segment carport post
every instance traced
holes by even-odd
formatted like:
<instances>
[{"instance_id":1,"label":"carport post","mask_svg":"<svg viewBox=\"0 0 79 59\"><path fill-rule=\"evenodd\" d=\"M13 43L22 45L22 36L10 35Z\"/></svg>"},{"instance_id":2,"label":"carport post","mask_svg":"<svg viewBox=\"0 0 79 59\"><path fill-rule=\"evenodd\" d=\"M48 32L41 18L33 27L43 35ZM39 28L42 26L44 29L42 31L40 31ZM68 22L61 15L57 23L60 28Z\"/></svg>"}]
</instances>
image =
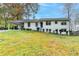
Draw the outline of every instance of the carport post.
<instances>
[{"instance_id":1,"label":"carport post","mask_svg":"<svg viewBox=\"0 0 79 59\"><path fill-rule=\"evenodd\" d=\"M21 26L19 25L18 24L18 29L21 30Z\"/></svg>"}]
</instances>

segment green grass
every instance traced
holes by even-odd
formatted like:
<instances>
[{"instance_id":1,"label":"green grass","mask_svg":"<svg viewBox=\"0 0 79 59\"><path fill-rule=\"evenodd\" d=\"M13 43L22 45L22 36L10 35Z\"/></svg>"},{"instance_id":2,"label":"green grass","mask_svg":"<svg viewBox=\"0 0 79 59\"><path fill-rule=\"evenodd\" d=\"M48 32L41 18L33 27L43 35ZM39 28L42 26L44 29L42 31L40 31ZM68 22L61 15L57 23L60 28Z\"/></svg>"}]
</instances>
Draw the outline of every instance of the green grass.
<instances>
[{"instance_id":1,"label":"green grass","mask_svg":"<svg viewBox=\"0 0 79 59\"><path fill-rule=\"evenodd\" d=\"M0 56L75 56L79 55L79 36L65 36L52 34L39 32L31 31L18 31L12 30L14 31L1 32L0 35Z\"/></svg>"}]
</instances>

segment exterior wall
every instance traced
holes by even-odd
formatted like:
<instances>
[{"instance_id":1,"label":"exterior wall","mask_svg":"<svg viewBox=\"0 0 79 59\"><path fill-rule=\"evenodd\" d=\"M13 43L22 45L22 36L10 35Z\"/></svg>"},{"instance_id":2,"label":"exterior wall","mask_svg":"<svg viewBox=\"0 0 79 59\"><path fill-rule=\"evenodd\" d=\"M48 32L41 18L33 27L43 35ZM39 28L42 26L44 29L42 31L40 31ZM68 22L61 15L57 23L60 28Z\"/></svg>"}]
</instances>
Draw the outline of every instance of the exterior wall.
<instances>
[{"instance_id":1,"label":"exterior wall","mask_svg":"<svg viewBox=\"0 0 79 59\"><path fill-rule=\"evenodd\" d=\"M46 29L51 29L52 34L57 28L58 30L58 34L60 34L59 30L62 29L67 29L65 30L69 31L69 21L66 21L67 24L65 25L61 25L61 22L63 21L56 21L59 23L55 24L55 21L51 21L51 25L46 25L46 21L43 21L43 27L40 27L40 22L38 22L38 24L37 28L35 23L30 23L30 27L28 27L28 23L24 23L24 28L27 29L37 30L38 27L40 30L41 31L43 31L44 28L44 32L47 32ZM48 32L49 32L49 31L48 30Z\"/></svg>"},{"instance_id":2,"label":"exterior wall","mask_svg":"<svg viewBox=\"0 0 79 59\"><path fill-rule=\"evenodd\" d=\"M36 30L37 27L36 27L35 23L30 23L30 27L28 27L28 23L24 23L24 27L25 29L29 29Z\"/></svg>"},{"instance_id":3,"label":"exterior wall","mask_svg":"<svg viewBox=\"0 0 79 59\"><path fill-rule=\"evenodd\" d=\"M51 32L53 32L57 29L58 29L58 33L60 29L67 29L65 30L69 31L69 22L67 21L66 20L67 24L65 25L61 25L61 22L63 21L58 21L58 23L56 25L54 21L53 22L52 20L51 25L46 25L46 22L43 22L43 26L42 31L44 28L46 33L46 29L51 29ZM48 30L48 32L49 32L49 31ZM59 33L59 34L60 34L61 33Z\"/></svg>"}]
</instances>

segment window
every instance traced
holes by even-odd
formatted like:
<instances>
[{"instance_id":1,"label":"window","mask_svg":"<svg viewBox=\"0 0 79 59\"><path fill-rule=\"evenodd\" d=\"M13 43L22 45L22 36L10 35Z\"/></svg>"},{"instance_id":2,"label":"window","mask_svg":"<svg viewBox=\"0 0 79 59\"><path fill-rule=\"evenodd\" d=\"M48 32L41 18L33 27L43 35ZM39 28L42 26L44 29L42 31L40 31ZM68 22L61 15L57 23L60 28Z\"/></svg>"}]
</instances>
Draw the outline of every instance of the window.
<instances>
[{"instance_id":1,"label":"window","mask_svg":"<svg viewBox=\"0 0 79 59\"><path fill-rule=\"evenodd\" d=\"M59 22L55 21L55 25L56 24Z\"/></svg>"},{"instance_id":2,"label":"window","mask_svg":"<svg viewBox=\"0 0 79 59\"><path fill-rule=\"evenodd\" d=\"M55 30L58 31L58 29Z\"/></svg>"},{"instance_id":3,"label":"window","mask_svg":"<svg viewBox=\"0 0 79 59\"><path fill-rule=\"evenodd\" d=\"M48 29L46 29L46 32L48 32Z\"/></svg>"},{"instance_id":4,"label":"window","mask_svg":"<svg viewBox=\"0 0 79 59\"><path fill-rule=\"evenodd\" d=\"M51 29L49 29L50 34L51 33Z\"/></svg>"},{"instance_id":5,"label":"window","mask_svg":"<svg viewBox=\"0 0 79 59\"><path fill-rule=\"evenodd\" d=\"M61 29L61 32L66 32L66 29Z\"/></svg>"},{"instance_id":6,"label":"window","mask_svg":"<svg viewBox=\"0 0 79 59\"><path fill-rule=\"evenodd\" d=\"M57 32L55 33L58 33L58 29L54 30Z\"/></svg>"},{"instance_id":7,"label":"window","mask_svg":"<svg viewBox=\"0 0 79 59\"><path fill-rule=\"evenodd\" d=\"M37 28L38 24L36 21L36 26Z\"/></svg>"},{"instance_id":8,"label":"window","mask_svg":"<svg viewBox=\"0 0 79 59\"><path fill-rule=\"evenodd\" d=\"M66 25L66 22L62 22L61 25Z\"/></svg>"},{"instance_id":9,"label":"window","mask_svg":"<svg viewBox=\"0 0 79 59\"><path fill-rule=\"evenodd\" d=\"M43 22L40 22L40 26L42 29L43 25Z\"/></svg>"},{"instance_id":10,"label":"window","mask_svg":"<svg viewBox=\"0 0 79 59\"><path fill-rule=\"evenodd\" d=\"M46 21L46 25L48 25L48 21Z\"/></svg>"},{"instance_id":11,"label":"window","mask_svg":"<svg viewBox=\"0 0 79 59\"><path fill-rule=\"evenodd\" d=\"M30 22L28 22L28 27L30 27Z\"/></svg>"},{"instance_id":12,"label":"window","mask_svg":"<svg viewBox=\"0 0 79 59\"><path fill-rule=\"evenodd\" d=\"M46 21L46 25L51 25L51 21Z\"/></svg>"},{"instance_id":13,"label":"window","mask_svg":"<svg viewBox=\"0 0 79 59\"><path fill-rule=\"evenodd\" d=\"M66 32L66 29L63 29L64 32Z\"/></svg>"},{"instance_id":14,"label":"window","mask_svg":"<svg viewBox=\"0 0 79 59\"><path fill-rule=\"evenodd\" d=\"M44 33L44 28L43 31Z\"/></svg>"}]
</instances>

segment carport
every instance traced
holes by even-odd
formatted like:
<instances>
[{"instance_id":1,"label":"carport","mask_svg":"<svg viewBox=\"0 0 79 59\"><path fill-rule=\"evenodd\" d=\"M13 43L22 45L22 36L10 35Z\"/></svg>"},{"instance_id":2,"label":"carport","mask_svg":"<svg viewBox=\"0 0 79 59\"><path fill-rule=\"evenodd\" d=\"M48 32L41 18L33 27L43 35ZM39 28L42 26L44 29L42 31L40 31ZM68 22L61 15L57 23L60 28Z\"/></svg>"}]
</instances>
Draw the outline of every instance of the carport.
<instances>
[{"instance_id":1,"label":"carport","mask_svg":"<svg viewBox=\"0 0 79 59\"><path fill-rule=\"evenodd\" d=\"M10 21L10 24L15 24L16 25L18 29L23 29L24 27L24 21L22 20L18 20L14 21Z\"/></svg>"}]
</instances>

